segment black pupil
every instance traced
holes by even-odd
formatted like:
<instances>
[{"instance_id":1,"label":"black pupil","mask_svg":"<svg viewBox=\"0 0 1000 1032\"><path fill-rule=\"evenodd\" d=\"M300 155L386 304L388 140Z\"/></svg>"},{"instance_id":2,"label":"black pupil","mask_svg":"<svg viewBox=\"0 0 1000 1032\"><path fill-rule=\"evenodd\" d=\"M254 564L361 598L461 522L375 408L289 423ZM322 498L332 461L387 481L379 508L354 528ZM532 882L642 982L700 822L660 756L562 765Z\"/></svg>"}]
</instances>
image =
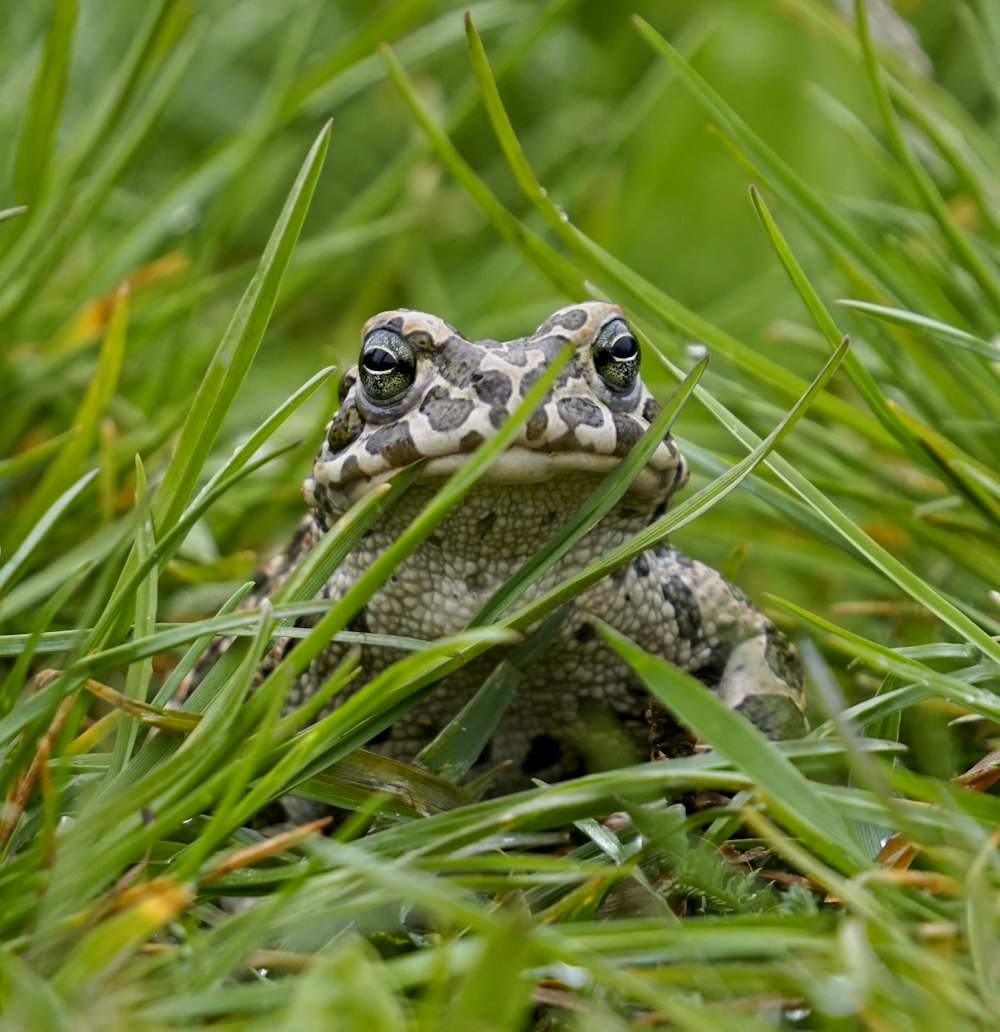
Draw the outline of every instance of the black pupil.
<instances>
[{"instance_id":1,"label":"black pupil","mask_svg":"<svg viewBox=\"0 0 1000 1032\"><path fill-rule=\"evenodd\" d=\"M364 363L367 368L374 372L388 372L396 368L399 363L397 357L386 349L378 346L374 346L365 351Z\"/></svg>"},{"instance_id":2,"label":"black pupil","mask_svg":"<svg viewBox=\"0 0 1000 1032\"><path fill-rule=\"evenodd\" d=\"M613 340L608 350L616 359L623 360L627 360L635 357L638 352L638 344L635 338L629 334L622 334Z\"/></svg>"}]
</instances>

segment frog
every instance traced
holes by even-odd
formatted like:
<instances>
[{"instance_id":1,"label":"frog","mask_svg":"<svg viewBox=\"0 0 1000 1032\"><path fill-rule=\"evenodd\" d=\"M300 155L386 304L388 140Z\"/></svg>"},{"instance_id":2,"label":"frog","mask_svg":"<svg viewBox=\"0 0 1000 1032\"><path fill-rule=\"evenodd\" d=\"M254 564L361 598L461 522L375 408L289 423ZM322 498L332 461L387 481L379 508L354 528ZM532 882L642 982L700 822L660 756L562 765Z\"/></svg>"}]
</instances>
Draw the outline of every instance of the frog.
<instances>
[{"instance_id":1,"label":"frog","mask_svg":"<svg viewBox=\"0 0 1000 1032\"><path fill-rule=\"evenodd\" d=\"M404 495L369 529L321 589L321 597L336 602L413 520L441 485L505 421L546 368L567 348L571 352L548 391L506 448L443 521L371 597L349 625L362 636L401 635L431 641L461 632L502 584L570 519L597 485L630 451L662 409L640 376L642 348L620 306L591 299L560 308L528 336L506 341L467 338L437 315L403 308L381 312L364 323L358 360L339 381L338 402L303 490L309 510L290 547L278 556L262 579L265 586L280 583L317 542L355 503L406 467L419 462L418 476ZM646 686L594 629L602 622L693 676L771 739L798 737L805 732L802 671L795 649L773 623L719 572L662 540L568 602L559 630L542 656L526 671L474 770L494 771L494 793L570 778L595 763L595 739L608 733L639 758L690 753L698 743L650 698ZM618 503L522 594L516 605L527 604L633 536L660 516L688 480L689 466L668 431ZM401 760L411 761L468 702L498 659L491 651L441 680L415 707L368 743L369 747ZM298 705L322 685L352 646L333 639L292 685L287 705ZM347 691L354 691L403 655L399 649L369 642L361 646L360 675ZM269 659L271 667L296 641L281 639Z\"/></svg>"}]
</instances>

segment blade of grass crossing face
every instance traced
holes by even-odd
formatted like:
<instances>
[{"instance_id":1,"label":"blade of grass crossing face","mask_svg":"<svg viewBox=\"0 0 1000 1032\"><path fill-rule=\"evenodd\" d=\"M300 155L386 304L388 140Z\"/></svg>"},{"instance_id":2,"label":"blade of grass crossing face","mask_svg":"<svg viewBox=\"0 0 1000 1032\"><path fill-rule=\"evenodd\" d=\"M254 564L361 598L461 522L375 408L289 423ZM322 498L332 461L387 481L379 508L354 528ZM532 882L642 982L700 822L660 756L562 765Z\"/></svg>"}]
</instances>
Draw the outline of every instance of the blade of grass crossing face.
<instances>
[{"instance_id":1,"label":"blade of grass crossing face","mask_svg":"<svg viewBox=\"0 0 1000 1032\"><path fill-rule=\"evenodd\" d=\"M311 635L299 643L283 663L293 663L299 671L320 653L327 642L353 618L373 593L390 577L397 566L427 538L448 513L464 496L508 445L544 398L573 351L574 341L568 341L493 436L487 438L443 484L422 511L356 582L330 612L318 622Z\"/></svg>"},{"instance_id":2,"label":"blade of grass crossing face","mask_svg":"<svg viewBox=\"0 0 1000 1032\"><path fill-rule=\"evenodd\" d=\"M707 354L692 368L668 403L618 466L613 469L581 506L575 515L490 598L470 622L470 627L492 622L532 583L557 561L620 500L670 428L703 374L708 362Z\"/></svg>"},{"instance_id":3,"label":"blade of grass crossing face","mask_svg":"<svg viewBox=\"0 0 1000 1032\"><path fill-rule=\"evenodd\" d=\"M786 757L774 749L759 731L692 676L660 658L646 653L627 638L606 625L597 624L599 632L639 676L650 690L681 722L752 778L768 795L770 805L792 826L793 830L822 851L826 859L842 871L853 874L867 866L867 859L854 839L848 824Z\"/></svg>"},{"instance_id":4,"label":"blade of grass crossing face","mask_svg":"<svg viewBox=\"0 0 1000 1032\"><path fill-rule=\"evenodd\" d=\"M765 440L758 443L746 457L699 491L624 543L503 621L504 625L522 629L639 554L662 540L670 533L695 519L736 487L773 451L802 415L839 366L849 345L846 339L831 357L803 396Z\"/></svg>"}]
</instances>

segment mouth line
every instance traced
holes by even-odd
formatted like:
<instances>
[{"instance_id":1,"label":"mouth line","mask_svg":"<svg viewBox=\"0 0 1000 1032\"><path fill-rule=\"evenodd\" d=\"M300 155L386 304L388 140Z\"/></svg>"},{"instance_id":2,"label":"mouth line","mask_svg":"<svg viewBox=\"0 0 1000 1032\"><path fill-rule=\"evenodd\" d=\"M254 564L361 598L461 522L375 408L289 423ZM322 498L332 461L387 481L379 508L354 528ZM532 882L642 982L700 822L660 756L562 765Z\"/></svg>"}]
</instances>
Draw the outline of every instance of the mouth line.
<instances>
[{"instance_id":1,"label":"mouth line","mask_svg":"<svg viewBox=\"0 0 1000 1032\"><path fill-rule=\"evenodd\" d=\"M582 451L558 451L536 450L515 444L495 458L479 479L483 482L511 486L538 484L564 476L580 475L598 481L624 460L618 456ZM656 468L647 463L637 472L625 494L638 498L655 499L670 492L676 473L673 468ZM425 458L417 482L444 479L460 468L473 452L463 451ZM330 488L348 497L352 503L368 491L384 483L405 466L397 466Z\"/></svg>"}]
</instances>

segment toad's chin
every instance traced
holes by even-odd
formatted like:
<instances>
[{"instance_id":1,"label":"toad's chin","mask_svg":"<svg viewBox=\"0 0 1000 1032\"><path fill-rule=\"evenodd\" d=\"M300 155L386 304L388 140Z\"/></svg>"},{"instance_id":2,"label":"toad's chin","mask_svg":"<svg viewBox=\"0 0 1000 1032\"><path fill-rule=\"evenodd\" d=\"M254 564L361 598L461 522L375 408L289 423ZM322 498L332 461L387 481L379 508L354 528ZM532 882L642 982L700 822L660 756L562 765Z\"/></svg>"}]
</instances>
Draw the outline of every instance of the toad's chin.
<instances>
[{"instance_id":1,"label":"toad's chin","mask_svg":"<svg viewBox=\"0 0 1000 1032\"><path fill-rule=\"evenodd\" d=\"M622 461L620 457L575 451L552 452L536 450L513 445L496 457L479 479L484 483L510 486L533 485L569 477L593 480L592 488ZM369 476L358 476L346 482L337 482L334 475L337 463L316 462L313 473L304 486L305 499L311 507L343 512L371 490L387 482L400 469L391 469ZM687 465L675 458L666 465L657 465L654 459L639 470L624 496L651 508L665 501L682 486L687 476ZM424 483L447 478L459 470L468 459L470 453L462 452L421 459L417 482Z\"/></svg>"}]
</instances>

